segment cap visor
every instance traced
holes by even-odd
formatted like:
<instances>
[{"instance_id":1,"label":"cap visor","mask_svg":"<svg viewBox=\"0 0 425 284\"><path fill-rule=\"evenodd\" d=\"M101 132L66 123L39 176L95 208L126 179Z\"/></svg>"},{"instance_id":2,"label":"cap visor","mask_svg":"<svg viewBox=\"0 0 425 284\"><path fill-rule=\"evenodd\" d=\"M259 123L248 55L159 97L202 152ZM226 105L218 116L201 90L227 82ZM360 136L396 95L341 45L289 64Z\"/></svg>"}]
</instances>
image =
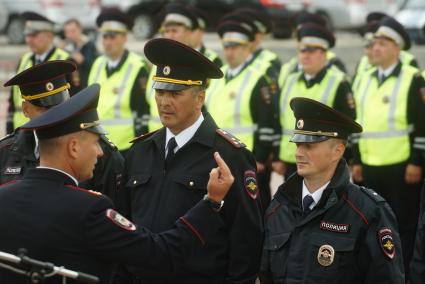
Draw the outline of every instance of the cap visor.
<instances>
[{"instance_id":1,"label":"cap visor","mask_svg":"<svg viewBox=\"0 0 425 284\"><path fill-rule=\"evenodd\" d=\"M321 142L327 140L332 137L324 136L307 135L301 134L294 134L291 139L290 141L294 143L314 143Z\"/></svg>"},{"instance_id":2,"label":"cap visor","mask_svg":"<svg viewBox=\"0 0 425 284\"><path fill-rule=\"evenodd\" d=\"M153 89L157 90L161 90L176 91L183 90L188 88L191 87L190 85L178 84L164 82L160 82L156 81L153 85Z\"/></svg>"}]
</instances>

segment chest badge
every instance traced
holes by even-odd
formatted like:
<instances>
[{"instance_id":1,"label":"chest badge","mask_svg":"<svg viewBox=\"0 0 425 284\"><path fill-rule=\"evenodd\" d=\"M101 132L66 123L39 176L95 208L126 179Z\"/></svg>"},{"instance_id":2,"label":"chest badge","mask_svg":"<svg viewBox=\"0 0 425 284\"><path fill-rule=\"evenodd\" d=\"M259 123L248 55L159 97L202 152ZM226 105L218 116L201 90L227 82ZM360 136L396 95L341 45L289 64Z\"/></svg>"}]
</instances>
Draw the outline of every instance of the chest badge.
<instances>
[{"instance_id":1,"label":"chest badge","mask_svg":"<svg viewBox=\"0 0 425 284\"><path fill-rule=\"evenodd\" d=\"M235 99L237 95L237 93L233 91L229 94L230 99Z\"/></svg>"},{"instance_id":2,"label":"chest badge","mask_svg":"<svg viewBox=\"0 0 425 284\"><path fill-rule=\"evenodd\" d=\"M335 252L333 247L329 245L322 245L319 249L318 253L317 258L319 264L326 267L331 265L333 263L335 255Z\"/></svg>"},{"instance_id":3,"label":"chest badge","mask_svg":"<svg viewBox=\"0 0 425 284\"><path fill-rule=\"evenodd\" d=\"M382 98L382 102L385 104L387 104L391 101L390 100L389 96L385 96Z\"/></svg>"}]
</instances>

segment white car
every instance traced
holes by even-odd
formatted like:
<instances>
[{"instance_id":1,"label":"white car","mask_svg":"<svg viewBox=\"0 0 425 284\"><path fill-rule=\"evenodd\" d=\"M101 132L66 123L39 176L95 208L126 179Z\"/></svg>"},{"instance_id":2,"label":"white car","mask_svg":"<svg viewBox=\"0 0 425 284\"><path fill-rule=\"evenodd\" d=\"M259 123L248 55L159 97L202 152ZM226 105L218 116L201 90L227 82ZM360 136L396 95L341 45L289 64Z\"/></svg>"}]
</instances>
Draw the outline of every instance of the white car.
<instances>
[{"instance_id":1,"label":"white car","mask_svg":"<svg viewBox=\"0 0 425 284\"><path fill-rule=\"evenodd\" d=\"M410 36L412 40L418 44L425 44L425 0L409 0L406 4L403 9L396 14L396 18L406 29Z\"/></svg>"}]
</instances>

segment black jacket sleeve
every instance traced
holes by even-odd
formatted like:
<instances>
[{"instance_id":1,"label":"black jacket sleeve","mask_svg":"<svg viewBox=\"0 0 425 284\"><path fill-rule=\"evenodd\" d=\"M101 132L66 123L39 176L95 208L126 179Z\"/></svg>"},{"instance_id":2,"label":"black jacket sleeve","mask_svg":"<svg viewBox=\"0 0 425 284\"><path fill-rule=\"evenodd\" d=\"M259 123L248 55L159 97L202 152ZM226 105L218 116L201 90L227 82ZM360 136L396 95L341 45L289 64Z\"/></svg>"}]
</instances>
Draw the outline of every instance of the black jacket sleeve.
<instances>
[{"instance_id":1,"label":"black jacket sleeve","mask_svg":"<svg viewBox=\"0 0 425 284\"><path fill-rule=\"evenodd\" d=\"M132 111L133 115L134 125L134 130L135 136L139 136L148 132L149 113L149 105L146 99L146 94L145 96L147 82L149 74L149 72L146 66L140 69L132 88L130 100L130 107Z\"/></svg>"}]
</instances>

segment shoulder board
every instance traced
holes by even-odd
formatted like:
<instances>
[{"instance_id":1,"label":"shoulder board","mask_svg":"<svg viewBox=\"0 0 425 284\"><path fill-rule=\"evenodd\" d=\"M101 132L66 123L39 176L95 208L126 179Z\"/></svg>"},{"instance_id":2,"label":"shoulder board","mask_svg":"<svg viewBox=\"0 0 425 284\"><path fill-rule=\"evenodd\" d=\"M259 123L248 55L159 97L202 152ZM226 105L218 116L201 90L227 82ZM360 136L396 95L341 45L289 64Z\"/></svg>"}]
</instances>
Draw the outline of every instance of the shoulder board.
<instances>
[{"instance_id":1,"label":"shoulder board","mask_svg":"<svg viewBox=\"0 0 425 284\"><path fill-rule=\"evenodd\" d=\"M137 141L142 141L147 138L151 136L156 133L159 129L145 134L143 134L137 137L130 141L130 143L133 143Z\"/></svg>"},{"instance_id":2,"label":"shoulder board","mask_svg":"<svg viewBox=\"0 0 425 284\"><path fill-rule=\"evenodd\" d=\"M359 186L360 190L363 192L370 198L377 203L384 202L385 202L385 199L373 190L365 187L363 186Z\"/></svg>"},{"instance_id":3,"label":"shoulder board","mask_svg":"<svg viewBox=\"0 0 425 284\"><path fill-rule=\"evenodd\" d=\"M102 141L107 145L111 147L111 148L115 150L118 149L116 145L104 135L100 135L100 137L101 141Z\"/></svg>"},{"instance_id":4,"label":"shoulder board","mask_svg":"<svg viewBox=\"0 0 425 284\"><path fill-rule=\"evenodd\" d=\"M73 189L80 191L85 192L91 195L98 197L102 196L102 193L96 191L90 190L89 190L75 186L67 184L68 185L64 185L66 186Z\"/></svg>"},{"instance_id":5,"label":"shoulder board","mask_svg":"<svg viewBox=\"0 0 425 284\"><path fill-rule=\"evenodd\" d=\"M15 133L13 133L15 132L11 133L0 139L0 148L11 144L12 142L13 144L13 138L15 137Z\"/></svg>"},{"instance_id":6,"label":"shoulder board","mask_svg":"<svg viewBox=\"0 0 425 284\"><path fill-rule=\"evenodd\" d=\"M236 148L243 148L247 146L237 138L228 132L222 129L218 129L217 128L216 133L223 138L233 146Z\"/></svg>"}]
</instances>

